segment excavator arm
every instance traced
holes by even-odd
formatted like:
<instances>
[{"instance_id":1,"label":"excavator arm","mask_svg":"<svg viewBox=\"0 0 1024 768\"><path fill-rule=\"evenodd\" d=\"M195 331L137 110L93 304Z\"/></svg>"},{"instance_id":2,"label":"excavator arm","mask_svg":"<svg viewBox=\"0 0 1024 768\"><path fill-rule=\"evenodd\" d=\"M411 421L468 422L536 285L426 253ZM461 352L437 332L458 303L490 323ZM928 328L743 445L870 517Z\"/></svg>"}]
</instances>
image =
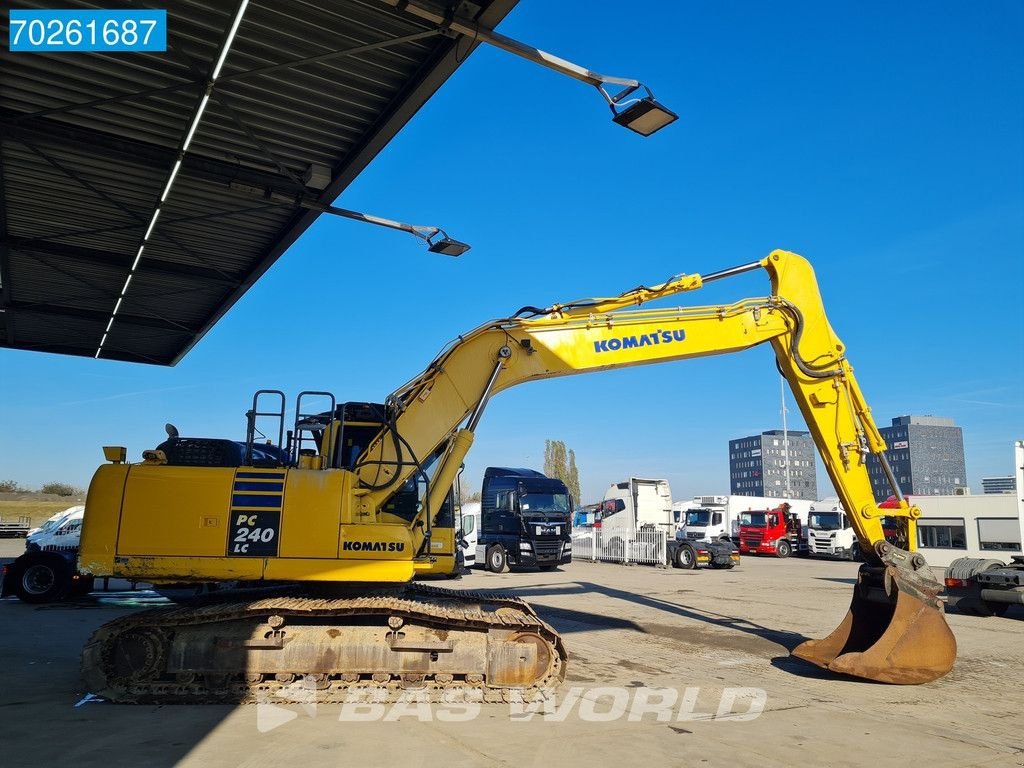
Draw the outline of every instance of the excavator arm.
<instances>
[{"instance_id":1,"label":"excavator arm","mask_svg":"<svg viewBox=\"0 0 1024 768\"><path fill-rule=\"evenodd\" d=\"M828 322L812 268L805 258L776 250L761 261L706 275L681 275L659 285L634 289L616 297L589 299L541 309L528 306L511 317L484 324L454 341L418 376L392 394L386 402L387 424L354 468L359 482L357 515L375 519L397 488L421 472L421 457L441 455L427 484L426 502L410 524L420 552L427 551L432 521L472 444L473 433L490 396L526 381L735 352L769 342L813 437L830 478L850 516L865 557L849 613L830 637L804 642L793 653L820 666L856 676L896 683L926 682L950 671L955 658L955 641L941 613L940 588L915 547L915 522L921 511L906 503L884 457L885 445L857 383L843 345ZM700 288L705 284L761 268L769 274L771 294L722 306L625 309ZM901 506L881 511L872 492L866 461L869 455L877 455ZM881 521L884 514L899 519L901 549L886 541Z\"/></svg>"}]
</instances>

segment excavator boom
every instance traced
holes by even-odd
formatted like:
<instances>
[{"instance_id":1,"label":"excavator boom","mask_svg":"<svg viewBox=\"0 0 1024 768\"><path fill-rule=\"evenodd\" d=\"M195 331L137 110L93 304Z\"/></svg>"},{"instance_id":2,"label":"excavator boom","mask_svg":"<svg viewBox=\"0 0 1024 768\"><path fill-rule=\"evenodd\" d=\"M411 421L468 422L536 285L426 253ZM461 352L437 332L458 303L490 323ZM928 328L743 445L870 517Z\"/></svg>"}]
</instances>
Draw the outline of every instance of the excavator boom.
<instances>
[{"instance_id":1,"label":"excavator boom","mask_svg":"<svg viewBox=\"0 0 1024 768\"><path fill-rule=\"evenodd\" d=\"M144 464L102 466L90 488L79 567L94 575L121 575L155 582L232 580L349 583L349 591L337 599L356 603L246 605L224 613L212 607L198 630L182 613L174 619L190 627L174 632L158 617L100 634L91 645L87 674L153 700L153 679L165 681L171 671L191 685L192 668L216 676L235 674L232 691L265 684L307 673L331 690L364 685L369 678L479 686L486 690L546 684L562 677L566 665L558 636L525 608L480 596L460 608L457 592L440 597L396 591L366 603L350 590L410 580L414 574L436 572L453 537L443 506L474 437L475 430L492 395L527 381L728 353L770 343L866 554L848 615L825 640L808 640L793 653L828 670L891 683L921 683L940 677L953 667L956 644L942 613L938 584L914 548L919 510L905 502L889 472L900 508L883 510L874 501L867 468L868 455L876 455L885 467L884 445L846 356L845 346L829 325L812 268L801 256L778 250L762 260L708 275L679 275L659 285L642 286L615 297L588 299L543 308L525 307L515 315L483 324L446 347L421 374L371 409L375 426L368 432L348 418L348 405L304 424L315 423L317 451L292 450L291 463L220 470L163 465L173 463L157 458ZM769 274L772 292L760 297L720 306L633 308L760 268ZM250 687L237 674L221 666L206 650L219 638L232 647L253 647L243 669L251 676ZM258 633L275 638L274 622L293 624L290 655L266 652ZM114 669L112 658L168 659L132 678L132 665ZM884 515L898 518L898 546L887 542L880 521ZM480 617L503 609L520 628L501 632L501 622ZM198 513L201 533L179 536ZM352 649L348 654L332 651L325 635ZM461 642L477 654L447 655ZM414 506L399 504L409 493L419 499ZM217 684L204 685L216 701Z\"/></svg>"}]
</instances>

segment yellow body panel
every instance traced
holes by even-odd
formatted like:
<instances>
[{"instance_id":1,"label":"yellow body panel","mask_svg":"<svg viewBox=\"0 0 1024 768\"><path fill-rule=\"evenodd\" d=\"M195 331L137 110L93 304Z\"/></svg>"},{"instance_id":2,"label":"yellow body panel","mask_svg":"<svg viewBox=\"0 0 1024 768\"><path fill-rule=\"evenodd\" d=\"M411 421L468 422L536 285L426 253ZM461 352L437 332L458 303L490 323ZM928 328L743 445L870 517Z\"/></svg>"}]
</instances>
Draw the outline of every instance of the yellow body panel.
<instances>
[{"instance_id":1,"label":"yellow body panel","mask_svg":"<svg viewBox=\"0 0 1024 768\"><path fill-rule=\"evenodd\" d=\"M412 560L389 560L381 559L366 559L362 560L342 559L327 560L323 559L311 560L279 558L265 560L266 566L264 577L269 580L337 582L388 582L403 583L411 580L414 572Z\"/></svg>"},{"instance_id":2,"label":"yellow body panel","mask_svg":"<svg viewBox=\"0 0 1024 768\"><path fill-rule=\"evenodd\" d=\"M98 470L90 487L79 565L85 573L162 581L273 580L404 582L413 578L413 541L407 522L346 524L341 514L350 473L338 469L330 470L183 467L144 463L136 465L107 464ZM448 528L436 542L451 556L454 531ZM448 558L447 571L452 570L453 558ZM435 564L424 561L433 573Z\"/></svg>"},{"instance_id":3,"label":"yellow body panel","mask_svg":"<svg viewBox=\"0 0 1024 768\"><path fill-rule=\"evenodd\" d=\"M117 546L118 555L201 557L218 557L224 555L232 483L235 470L230 468L180 467L144 464L132 466L127 478Z\"/></svg>"},{"instance_id":4,"label":"yellow body panel","mask_svg":"<svg viewBox=\"0 0 1024 768\"><path fill-rule=\"evenodd\" d=\"M338 558L338 531L340 523L345 472L338 470L325 471L293 469L288 471L284 492L284 512L282 516L279 556L285 558Z\"/></svg>"},{"instance_id":5,"label":"yellow body panel","mask_svg":"<svg viewBox=\"0 0 1024 768\"><path fill-rule=\"evenodd\" d=\"M456 531L451 528L439 528L435 526L432 531L430 551L431 559L423 563L417 563L416 575L449 575L455 571Z\"/></svg>"},{"instance_id":6,"label":"yellow body panel","mask_svg":"<svg viewBox=\"0 0 1024 768\"><path fill-rule=\"evenodd\" d=\"M121 505L125 481L131 466L119 463L102 465L96 471L89 486L79 550L79 570L86 574L113 575Z\"/></svg>"}]
</instances>

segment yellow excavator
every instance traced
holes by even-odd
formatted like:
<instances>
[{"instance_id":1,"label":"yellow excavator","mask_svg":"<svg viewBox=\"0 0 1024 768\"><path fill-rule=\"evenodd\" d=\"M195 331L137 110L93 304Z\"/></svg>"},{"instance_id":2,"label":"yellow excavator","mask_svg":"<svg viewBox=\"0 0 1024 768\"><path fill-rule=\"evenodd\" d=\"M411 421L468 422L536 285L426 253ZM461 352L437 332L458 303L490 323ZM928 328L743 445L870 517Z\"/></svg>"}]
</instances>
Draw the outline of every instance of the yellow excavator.
<instances>
[{"instance_id":1,"label":"yellow excavator","mask_svg":"<svg viewBox=\"0 0 1024 768\"><path fill-rule=\"evenodd\" d=\"M216 583L237 585L194 602L129 615L100 627L83 650L83 673L92 691L115 701L162 702L255 701L263 694L287 699L287 687L297 682L316 690L319 701L342 701L354 691L371 688L384 697L415 689L443 701L464 696L495 702L557 685L565 676L566 656L560 637L525 602L496 593L450 590L412 581L417 575L448 573L454 568L456 536L450 502L451 490L489 398L502 390L530 380L727 353L770 343L858 536L864 557L848 614L828 637L799 644L794 655L835 672L890 683L926 683L947 673L955 662L956 642L944 618L939 585L915 547L918 510L904 499L884 457L886 448L854 377L844 346L829 325L811 265L797 254L776 250L762 260L705 275L679 275L659 285L637 287L616 297L586 299L544 308L528 307L459 336L418 376L380 403L336 403L327 393L303 393L328 398L329 408L309 409L300 396L293 428L284 440L284 394L264 391L254 399L245 443L172 436L137 463L125 463L125 448L111 446L88 491L78 570L90 576L118 576L159 584ZM633 308L756 269L767 271L771 294L722 306ZM867 456L877 455L898 500L898 508L881 510L873 497L867 469ZM255 424L259 416L277 417L278 441L258 442ZM885 540L883 514L899 522L895 543Z\"/></svg>"}]
</instances>

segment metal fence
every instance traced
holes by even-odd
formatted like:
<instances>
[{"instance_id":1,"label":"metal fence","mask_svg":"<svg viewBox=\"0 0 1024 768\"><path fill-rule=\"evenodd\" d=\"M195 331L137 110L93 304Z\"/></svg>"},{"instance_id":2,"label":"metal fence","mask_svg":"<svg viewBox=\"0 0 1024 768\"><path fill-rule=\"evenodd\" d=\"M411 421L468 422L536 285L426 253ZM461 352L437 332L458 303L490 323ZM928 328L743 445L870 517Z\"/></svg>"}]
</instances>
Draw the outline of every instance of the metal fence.
<instances>
[{"instance_id":1,"label":"metal fence","mask_svg":"<svg viewBox=\"0 0 1024 768\"><path fill-rule=\"evenodd\" d=\"M668 536L666 531L653 529L642 529L631 534L621 531L605 531L600 528L588 527L574 527L572 531L573 553L573 560L609 561L626 563L663 564L667 563L667 544Z\"/></svg>"}]
</instances>

